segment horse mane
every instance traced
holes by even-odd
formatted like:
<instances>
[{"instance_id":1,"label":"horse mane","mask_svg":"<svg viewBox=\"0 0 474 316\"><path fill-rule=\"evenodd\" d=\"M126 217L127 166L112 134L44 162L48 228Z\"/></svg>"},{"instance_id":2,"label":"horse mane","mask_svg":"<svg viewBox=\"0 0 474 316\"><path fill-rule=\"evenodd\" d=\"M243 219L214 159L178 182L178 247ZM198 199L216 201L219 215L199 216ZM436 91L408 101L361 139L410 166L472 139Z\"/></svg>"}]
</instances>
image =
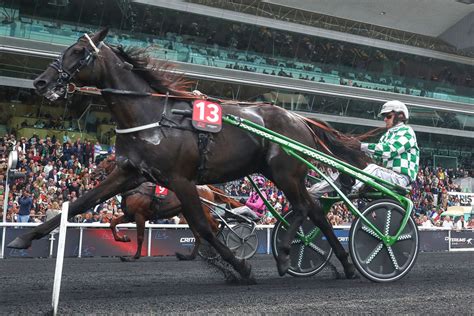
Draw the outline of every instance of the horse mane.
<instances>
[{"instance_id":1,"label":"horse mane","mask_svg":"<svg viewBox=\"0 0 474 316\"><path fill-rule=\"evenodd\" d=\"M153 59L149 55L146 48L115 46L110 46L113 51L124 61L133 65L133 71L143 79L155 90L160 93L164 93L168 91L175 95L182 96L188 96L192 93L188 92L193 81L186 80L183 73L175 73L174 71L176 67L174 64L167 61Z\"/></svg>"},{"instance_id":2,"label":"horse mane","mask_svg":"<svg viewBox=\"0 0 474 316\"><path fill-rule=\"evenodd\" d=\"M215 194L215 202L219 201L220 203L224 203L229 205L233 208L235 208L243 206L243 204L242 204L236 200L231 198L222 190L212 185L207 185L210 190Z\"/></svg>"}]
</instances>

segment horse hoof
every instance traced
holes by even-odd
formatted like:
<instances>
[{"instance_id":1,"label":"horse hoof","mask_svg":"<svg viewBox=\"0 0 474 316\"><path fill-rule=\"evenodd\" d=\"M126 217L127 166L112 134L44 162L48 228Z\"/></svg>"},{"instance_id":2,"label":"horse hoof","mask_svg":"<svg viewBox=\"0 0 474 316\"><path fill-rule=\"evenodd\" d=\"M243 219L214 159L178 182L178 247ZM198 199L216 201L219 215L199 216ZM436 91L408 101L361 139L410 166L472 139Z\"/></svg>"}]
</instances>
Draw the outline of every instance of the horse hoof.
<instances>
[{"instance_id":1,"label":"horse hoof","mask_svg":"<svg viewBox=\"0 0 474 316\"><path fill-rule=\"evenodd\" d=\"M20 237L17 237L11 242L7 245L8 248L21 249L26 249L30 247L32 243L32 241L30 240L26 240Z\"/></svg>"},{"instance_id":2,"label":"horse hoof","mask_svg":"<svg viewBox=\"0 0 474 316\"><path fill-rule=\"evenodd\" d=\"M345 267L344 268L344 272L347 279L354 279L358 278L357 274L355 272L355 268L353 264L349 264Z\"/></svg>"},{"instance_id":3,"label":"horse hoof","mask_svg":"<svg viewBox=\"0 0 474 316\"><path fill-rule=\"evenodd\" d=\"M133 262L137 259L133 257L127 257L121 256L119 257L122 262Z\"/></svg>"},{"instance_id":4,"label":"horse hoof","mask_svg":"<svg viewBox=\"0 0 474 316\"><path fill-rule=\"evenodd\" d=\"M185 261L194 260L195 258L194 256L182 254L177 252L176 251L175 256L176 256L178 260Z\"/></svg>"},{"instance_id":5,"label":"horse hoof","mask_svg":"<svg viewBox=\"0 0 474 316\"><path fill-rule=\"evenodd\" d=\"M253 285L257 284L256 280L252 272L252 268L250 264L250 263L245 260L241 259L242 266L239 272L240 276L240 278L235 278L232 283L240 285Z\"/></svg>"},{"instance_id":6,"label":"horse hoof","mask_svg":"<svg viewBox=\"0 0 474 316\"><path fill-rule=\"evenodd\" d=\"M252 273L250 276L246 278L241 280L241 284L244 285L256 285L257 283L257 282L254 276L253 275Z\"/></svg>"},{"instance_id":7,"label":"horse hoof","mask_svg":"<svg viewBox=\"0 0 474 316\"><path fill-rule=\"evenodd\" d=\"M278 258L277 262L277 266L278 272L280 276L284 276L287 272L290 266L290 260L289 255L279 255Z\"/></svg>"}]
</instances>

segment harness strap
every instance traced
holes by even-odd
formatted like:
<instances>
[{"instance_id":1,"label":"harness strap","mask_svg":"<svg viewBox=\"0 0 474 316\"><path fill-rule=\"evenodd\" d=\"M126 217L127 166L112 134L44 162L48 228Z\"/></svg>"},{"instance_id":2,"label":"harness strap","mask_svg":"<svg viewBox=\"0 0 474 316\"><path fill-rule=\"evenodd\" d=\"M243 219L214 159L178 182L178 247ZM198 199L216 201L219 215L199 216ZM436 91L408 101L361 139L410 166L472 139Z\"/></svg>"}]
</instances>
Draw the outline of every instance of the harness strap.
<instances>
[{"instance_id":1,"label":"harness strap","mask_svg":"<svg viewBox=\"0 0 474 316\"><path fill-rule=\"evenodd\" d=\"M198 172L204 171L206 167L207 155L209 151L208 150L208 146L210 139L210 135L211 134L207 133L198 132L198 143L199 157L199 161Z\"/></svg>"},{"instance_id":2,"label":"harness strap","mask_svg":"<svg viewBox=\"0 0 474 316\"><path fill-rule=\"evenodd\" d=\"M148 124L136 127L124 129L118 129L116 128L115 130L117 134L124 134L131 133L144 130L162 126L159 121L154 123Z\"/></svg>"}]
</instances>

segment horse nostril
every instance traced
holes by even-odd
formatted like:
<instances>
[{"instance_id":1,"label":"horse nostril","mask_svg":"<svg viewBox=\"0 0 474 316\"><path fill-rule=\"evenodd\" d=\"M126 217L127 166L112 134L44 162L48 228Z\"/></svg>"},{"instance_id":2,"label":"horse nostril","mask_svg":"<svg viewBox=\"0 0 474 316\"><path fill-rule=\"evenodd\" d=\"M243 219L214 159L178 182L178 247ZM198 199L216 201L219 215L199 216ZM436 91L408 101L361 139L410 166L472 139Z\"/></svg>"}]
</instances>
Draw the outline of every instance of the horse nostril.
<instances>
[{"instance_id":1,"label":"horse nostril","mask_svg":"<svg viewBox=\"0 0 474 316\"><path fill-rule=\"evenodd\" d=\"M33 84L36 89L40 89L45 87L47 84L47 82L45 80L37 79L33 82Z\"/></svg>"}]
</instances>

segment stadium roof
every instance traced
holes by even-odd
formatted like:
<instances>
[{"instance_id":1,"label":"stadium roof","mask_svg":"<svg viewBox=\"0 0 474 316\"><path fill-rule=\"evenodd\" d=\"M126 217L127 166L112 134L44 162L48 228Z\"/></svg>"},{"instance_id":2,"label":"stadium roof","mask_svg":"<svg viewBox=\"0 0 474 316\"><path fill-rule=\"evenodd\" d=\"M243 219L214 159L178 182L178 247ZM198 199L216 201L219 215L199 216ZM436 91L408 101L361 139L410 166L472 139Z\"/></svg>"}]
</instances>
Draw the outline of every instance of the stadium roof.
<instances>
[{"instance_id":1,"label":"stadium roof","mask_svg":"<svg viewBox=\"0 0 474 316\"><path fill-rule=\"evenodd\" d=\"M474 0L468 0L357 0L262 0L265 2L288 7L337 17L404 31L434 37L438 37L462 20L474 11Z\"/></svg>"},{"instance_id":2,"label":"stadium roof","mask_svg":"<svg viewBox=\"0 0 474 316\"><path fill-rule=\"evenodd\" d=\"M132 2L188 12L284 30L343 41L436 58L471 64L474 53L474 37L472 33L474 17L474 0L312 0L129 0Z\"/></svg>"}]
</instances>

